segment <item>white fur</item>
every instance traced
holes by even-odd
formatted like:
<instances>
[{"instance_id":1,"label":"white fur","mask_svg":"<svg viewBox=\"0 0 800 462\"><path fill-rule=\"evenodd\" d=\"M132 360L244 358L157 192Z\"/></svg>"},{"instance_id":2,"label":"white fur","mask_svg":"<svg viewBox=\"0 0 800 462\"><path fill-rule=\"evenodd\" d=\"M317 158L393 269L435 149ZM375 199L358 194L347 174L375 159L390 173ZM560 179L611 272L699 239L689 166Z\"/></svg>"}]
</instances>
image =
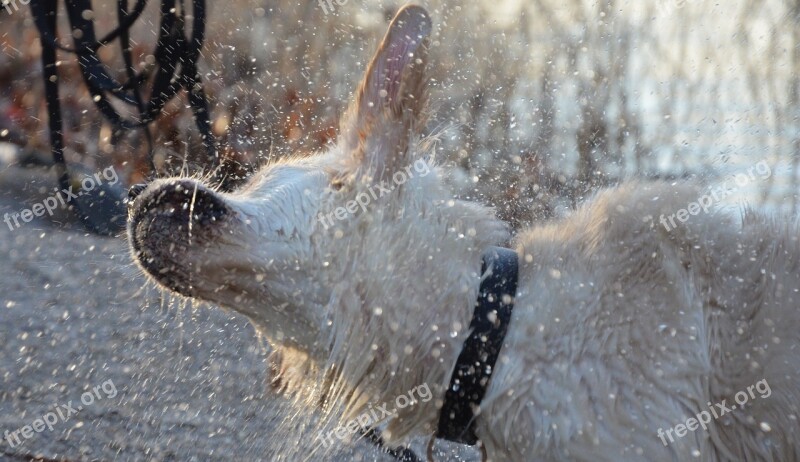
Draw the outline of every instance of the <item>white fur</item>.
<instances>
[{"instance_id":1,"label":"white fur","mask_svg":"<svg viewBox=\"0 0 800 462\"><path fill-rule=\"evenodd\" d=\"M798 454L798 332L800 278L797 227L747 215L743 223L721 213L699 215L669 233L656 222L659 215L672 213L700 195L692 186L632 183L600 194L565 220L521 233L514 245L520 256L520 278L511 327L475 425L491 460L797 460ZM213 192L193 181L185 203L167 201L180 179L156 180L132 205L129 232L135 255L155 280L192 297L211 301L249 316L274 348L277 378L304 405L326 409L327 429L365 412L368 406L388 402L424 383L429 386L435 399L409 407L385 424L385 435L391 443L434 434L442 398L471 319L480 280L481 256L486 247L507 242L507 228L484 206L452 199L437 168L426 176L417 175L360 211L325 227L318 219L412 163L429 157L428 143L418 137L423 115L425 48L431 22L420 7L407 7L397 15L343 123L341 142L327 153L267 165L242 190L232 193ZM656 435L657 428L669 428L762 379L768 379L773 394L688 435L665 447ZM224 219L200 222L189 212L190 231L170 219L195 204L198 194L220 198L229 210ZM180 284L167 281L163 271L173 271Z\"/></svg>"}]
</instances>

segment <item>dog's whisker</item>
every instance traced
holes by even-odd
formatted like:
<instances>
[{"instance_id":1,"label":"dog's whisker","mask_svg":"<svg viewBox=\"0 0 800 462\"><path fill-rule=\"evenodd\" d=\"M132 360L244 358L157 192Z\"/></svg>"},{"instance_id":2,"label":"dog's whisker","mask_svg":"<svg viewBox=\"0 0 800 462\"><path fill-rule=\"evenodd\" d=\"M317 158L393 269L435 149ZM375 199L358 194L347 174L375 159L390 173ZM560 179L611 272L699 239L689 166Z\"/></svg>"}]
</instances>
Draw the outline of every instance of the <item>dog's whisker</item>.
<instances>
[{"instance_id":1,"label":"dog's whisker","mask_svg":"<svg viewBox=\"0 0 800 462\"><path fill-rule=\"evenodd\" d=\"M199 183L195 182L192 196L189 208L188 231L188 237L191 243L192 235L192 226L194 219L194 208L196 200L197 195L197 191Z\"/></svg>"}]
</instances>

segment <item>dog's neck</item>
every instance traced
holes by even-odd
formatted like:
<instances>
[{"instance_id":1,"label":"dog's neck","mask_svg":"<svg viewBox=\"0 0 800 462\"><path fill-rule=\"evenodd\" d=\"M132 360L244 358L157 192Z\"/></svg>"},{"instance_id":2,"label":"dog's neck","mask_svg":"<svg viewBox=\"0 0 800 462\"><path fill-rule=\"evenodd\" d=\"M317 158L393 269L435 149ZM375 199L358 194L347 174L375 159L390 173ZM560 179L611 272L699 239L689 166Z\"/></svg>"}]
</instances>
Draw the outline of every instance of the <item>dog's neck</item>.
<instances>
[{"instance_id":1,"label":"dog's neck","mask_svg":"<svg viewBox=\"0 0 800 462\"><path fill-rule=\"evenodd\" d=\"M322 371L337 371L324 392L328 403L342 403L340 409L331 409L331 414L341 416L345 422L362 415L366 409L386 403L393 409L398 396L407 396L410 390L425 385L430 388L433 398L397 411L400 419L393 419L383 433L387 441L395 442L412 433L434 434L438 417L437 400L440 404L450 380L450 375L468 331L479 288L482 256L487 247L503 243L507 238L506 226L494 217L490 210L472 203L442 199L437 205L404 197L402 213L387 226L375 226L376 215L357 217L350 223L341 247L352 252L331 265L344 269L333 284L330 306L330 356ZM383 213L396 213L389 205ZM404 204L417 204L417 211ZM358 220L371 220L368 226Z\"/></svg>"}]
</instances>

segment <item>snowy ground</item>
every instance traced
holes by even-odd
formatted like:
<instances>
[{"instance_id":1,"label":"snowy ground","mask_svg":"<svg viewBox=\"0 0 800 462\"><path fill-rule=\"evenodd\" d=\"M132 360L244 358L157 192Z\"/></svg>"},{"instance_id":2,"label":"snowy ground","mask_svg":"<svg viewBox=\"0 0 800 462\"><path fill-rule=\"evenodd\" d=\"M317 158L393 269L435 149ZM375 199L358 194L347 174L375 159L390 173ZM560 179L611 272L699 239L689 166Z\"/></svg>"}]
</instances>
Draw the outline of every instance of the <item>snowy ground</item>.
<instances>
[{"instance_id":1,"label":"snowy ground","mask_svg":"<svg viewBox=\"0 0 800 462\"><path fill-rule=\"evenodd\" d=\"M57 408L67 415L67 404L77 409L86 391L103 385L90 405L36 434L14 448L5 440L0 441L0 460L27 461L33 456L62 461L95 460L157 460L162 461L239 460L299 461L304 460L391 461L365 444L342 444L329 453L313 453L315 435L304 429L309 419L295 416L285 401L269 388L265 354L247 320L214 307L183 308L162 299L159 291L149 284L131 262L124 238L105 238L87 234L66 215L58 215L61 226L43 217L12 231L0 222L0 432L18 430ZM31 184L48 184L49 176L13 167L0 168L0 215L27 207L38 191L29 189ZM437 460L460 460L454 455L444 455Z\"/></svg>"}]
</instances>

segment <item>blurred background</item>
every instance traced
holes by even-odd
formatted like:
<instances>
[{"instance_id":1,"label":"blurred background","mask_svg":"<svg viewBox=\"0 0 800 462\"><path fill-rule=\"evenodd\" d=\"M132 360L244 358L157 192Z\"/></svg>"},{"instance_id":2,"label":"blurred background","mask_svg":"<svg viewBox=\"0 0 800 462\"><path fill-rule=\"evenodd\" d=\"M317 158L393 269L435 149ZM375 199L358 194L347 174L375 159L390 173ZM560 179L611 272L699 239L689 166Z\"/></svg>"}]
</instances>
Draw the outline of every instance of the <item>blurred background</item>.
<instances>
[{"instance_id":1,"label":"blurred background","mask_svg":"<svg viewBox=\"0 0 800 462\"><path fill-rule=\"evenodd\" d=\"M452 181L460 195L497 205L503 217L517 226L563 212L594 189L632 177L675 178L696 175L713 178L766 160L775 174L753 186L751 199L795 211L799 160L797 118L800 108L800 27L800 0L732 0L724 3L699 0L496 0L466 2L427 1L436 23L431 62L433 118L429 131L438 135L437 161L457 167ZM389 19L402 2L347 0L297 2L236 0L211 3L201 72L212 107L213 130L226 161L247 173L267 161L288 153L320 150L335 139L338 118ZM20 11L0 11L0 129L4 139L42 153L48 153L39 59L40 45L28 9L19 3ZM71 55L64 55L60 68L69 160L86 164L116 164L130 183L149 177L142 131L112 137L111 125L96 112ZM187 166L202 170L199 139L184 97L169 104L158 122L148 127L155 139L155 162L161 176ZM158 4L153 2L132 30L134 62L144 69L154 48ZM108 32L116 23L115 3L96 1L97 29ZM117 46L101 48L101 58L123 79L124 67Z\"/></svg>"},{"instance_id":2,"label":"blurred background","mask_svg":"<svg viewBox=\"0 0 800 462\"><path fill-rule=\"evenodd\" d=\"M428 131L437 138L436 161L454 168L450 180L458 195L493 205L515 228L563 214L599 188L633 178L718 182L766 161L772 174L741 187L732 206L750 205L797 213L800 171L800 0L562 0L420 1L433 15L435 28L430 61L432 116ZM121 394L50 433L43 433L17 449L0 440L0 458L23 461L39 455L46 460L296 460L387 460L364 445L322 453L301 417L270 393L265 352L247 321L233 314L177 302L146 283L128 256L124 238L99 238L69 224L69 213L26 225L23 231L0 228L0 432L25 426L54 405L78 398L81 392L112 377ZM391 17L403 2L351 0L318 1L233 0L210 3L200 71L211 108L212 127L224 166L243 179L258 166L285 155L318 151L335 141L338 119ZM126 185L180 172L207 172L201 142L184 94L167 105L158 121L147 128L154 141L151 154L143 129L117 133L95 108L72 54L58 53L67 162L90 173L113 165ZM18 210L55 185L46 122L39 37L28 7L19 0L0 0L0 181L0 213ZM158 24L158 2L152 0L131 31L134 62L140 71L152 65ZM116 27L116 1L94 1L94 19L100 34ZM125 70L117 44L100 49L100 55L114 75L124 80ZM72 44L63 10L59 20L60 40ZM474 460L458 451L445 453L444 460ZM152 155L157 172L150 171L148 156Z\"/></svg>"}]
</instances>

